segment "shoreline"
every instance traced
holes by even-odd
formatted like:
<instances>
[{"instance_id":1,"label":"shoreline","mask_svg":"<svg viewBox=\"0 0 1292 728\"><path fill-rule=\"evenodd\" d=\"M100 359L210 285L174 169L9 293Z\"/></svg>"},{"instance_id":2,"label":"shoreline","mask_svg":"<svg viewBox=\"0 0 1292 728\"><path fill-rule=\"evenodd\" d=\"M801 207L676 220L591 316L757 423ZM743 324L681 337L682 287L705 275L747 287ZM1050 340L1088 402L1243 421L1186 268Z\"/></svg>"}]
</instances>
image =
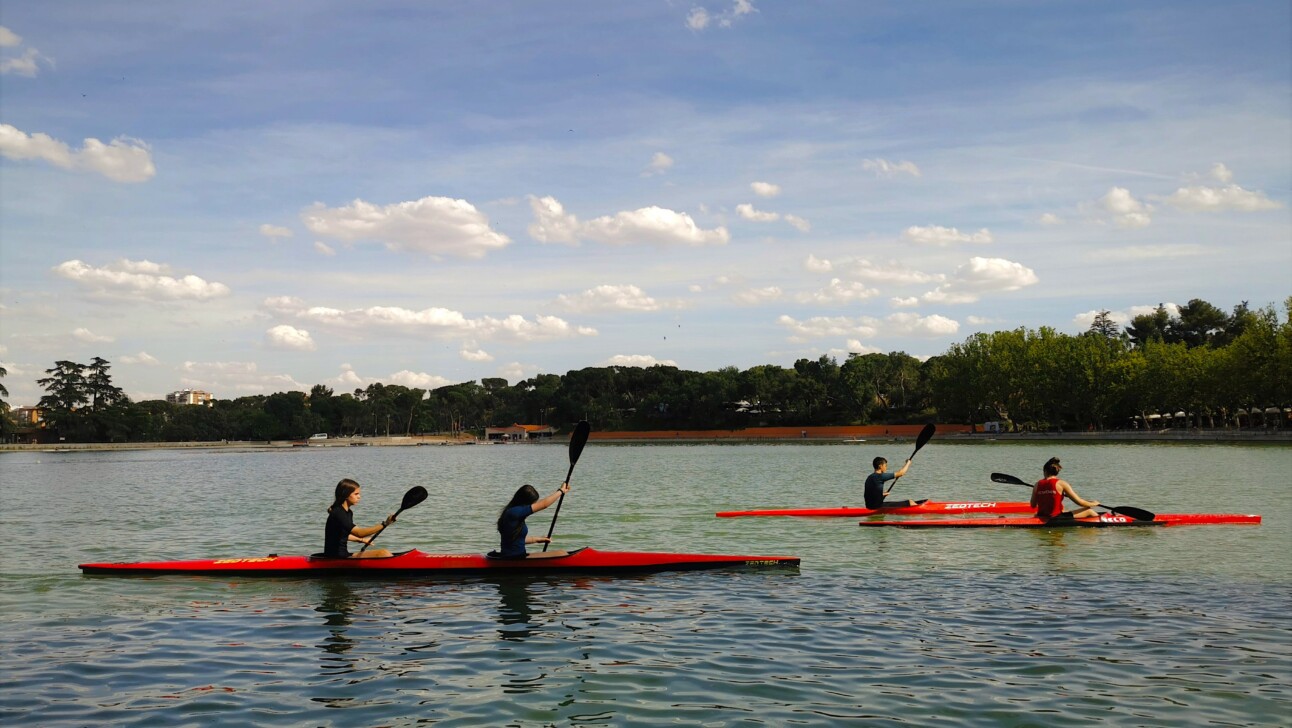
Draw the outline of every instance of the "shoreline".
<instances>
[{"instance_id":1,"label":"shoreline","mask_svg":"<svg viewBox=\"0 0 1292 728\"><path fill-rule=\"evenodd\" d=\"M603 444L693 444L716 443L739 444L765 443L851 444L913 440L923 425L891 425L886 426L811 427L801 428L752 428L741 430L682 430L593 432L589 438ZM408 436L335 438L316 440L90 443L0 444L0 452L62 452L150 450L289 450L298 448L355 447L379 447L564 444L569 440L564 437L532 442L490 442L463 436L416 435ZM1243 431L1237 430L1178 430L1039 433L976 433L962 425L939 425L938 439L945 443L983 444L1021 442L1114 443L1161 443L1184 442L1222 444L1292 444L1292 430Z\"/></svg>"}]
</instances>

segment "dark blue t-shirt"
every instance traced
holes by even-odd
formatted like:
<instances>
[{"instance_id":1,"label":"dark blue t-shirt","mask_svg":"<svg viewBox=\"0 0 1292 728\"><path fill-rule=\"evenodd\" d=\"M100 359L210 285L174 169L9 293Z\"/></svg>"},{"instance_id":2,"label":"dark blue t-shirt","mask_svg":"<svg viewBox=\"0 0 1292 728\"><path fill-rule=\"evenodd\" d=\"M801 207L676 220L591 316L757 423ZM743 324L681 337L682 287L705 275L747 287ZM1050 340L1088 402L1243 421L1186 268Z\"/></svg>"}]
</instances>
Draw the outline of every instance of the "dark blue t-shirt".
<instances>
[{"instance_id":1,"label":"dark blue t-shirt","mask_svg":"<svg viewBox=\"0 0 1292 728\"><path fill-rule=\"evenodd\" d=\"M864 494L865 506L871 509L882 508L884 501L884 483L897 477L892 473L887 472L883 473L871 473L865 481Z\"/></svg>"},{"instance_id":2,"label":"dark blue t-shirt","mask_svg":"<svg viewBox=\"0 0 1292 728\"><path fill-rule=\"evenodd\" d=\"M325 529L325 541L324 554L330 557L345 558L349 556L348 543L348 538L354 528L353 514L350 510L335 506L329 513Z\"/></svg>"},{"instance_id":3,"label":"dark blue t-shirt","mask_svg":"<svg viewBox=\"0 0 1292 728\"><path fill-rule=\"evenodd\" d=\"M505 509L500 519L499 529L501 538L500 556L506 558L517 558L524 557L527 553L525 545L528 532L525 519L533 513L532 506L528 504L514 506Z\"/></svg>"}]
</instances>

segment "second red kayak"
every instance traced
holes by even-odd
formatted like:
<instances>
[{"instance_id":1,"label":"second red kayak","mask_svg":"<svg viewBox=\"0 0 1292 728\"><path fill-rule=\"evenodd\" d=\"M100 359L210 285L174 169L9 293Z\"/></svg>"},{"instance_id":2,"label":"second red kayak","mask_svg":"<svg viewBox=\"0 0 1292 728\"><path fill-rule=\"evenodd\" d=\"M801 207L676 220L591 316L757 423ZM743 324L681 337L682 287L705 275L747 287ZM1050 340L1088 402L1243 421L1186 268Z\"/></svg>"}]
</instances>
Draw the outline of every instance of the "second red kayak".
<instances>
[{"instance_id":1,"label":"second red kayak","mask_svg":"<svg viewBox=\"0 0 1292 728\"><path fill-rule=\"evenodd\" d=\"M1190 525L1255 524L1261 523L1261 516L1253 514L1157 514L1152 521L1144 521L1113 513L1103 513L1096 517L1050 522L1035 517L985 518L946 520L862 521L858 525L865 527L940 528L988 528L995 527L1040 528L1106 527L1175 526Z\"/></svg>"},{"instance_id":2,"label":"second red kayak","mask_svg":"<svg viewBox=\"0 0 1292 728\"><path fill-rule=\"evenodd\" d=\"M743 517L766 516L810 517L862 517L878 515L951 515L967 513L1012 514L1025 513L1032 513L1036 510L1026 502L943 502L929 501L921 505L906 507L875 509L859 507L777 509L769 509L717 512L716 517Z\"/></svg>"},{"instance_id":3,"label":"second red kayak","mask_svg":"<svg viewBox=\"0 0 1292 728\"><path fill-rule=\"evenodd\" d=\"M348 559L298 555L251 557L183 561L90 563L78 565L83 573L126 576L176 574L257 577L287 576L326 577L338 575L383 577L536 573L626 573L742 567L799 566L800 558L791 556L698 554L599 551L592 548L583 548L558 557L510 559L495 558L482 554L428 554L415 549L384 558Z\"/></svg>"}]
</instances>

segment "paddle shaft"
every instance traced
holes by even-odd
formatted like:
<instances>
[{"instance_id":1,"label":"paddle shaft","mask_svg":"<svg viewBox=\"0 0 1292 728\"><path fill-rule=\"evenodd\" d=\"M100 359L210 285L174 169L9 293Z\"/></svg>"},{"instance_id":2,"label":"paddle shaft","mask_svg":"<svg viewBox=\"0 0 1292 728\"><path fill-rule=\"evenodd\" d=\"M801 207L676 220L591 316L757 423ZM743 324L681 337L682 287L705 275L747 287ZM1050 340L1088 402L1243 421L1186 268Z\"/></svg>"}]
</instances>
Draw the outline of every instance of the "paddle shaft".
<instances>
[{"instance_id":1,"label":"paddle shaft","mask_svg":"<svg viewBox=\"0 0 1292 728\"><path fill-rule=\"evenodd\" d=\"M573 470L587 441L590 431L590 424L585 420L579 422L571 436L569 451L569 458L570 462L566 477L562 483L568 483L572 475ZM544 543L543 552L547 551L564 498L565 493L563 491L557 503L547 536L548 541Z\"/></svg>"},{"instance_id":2,"label":"paddle shaft","mask_svg":"<svg viewBox=\"0 0 1292 728\"><path fill-rule=\"evenodd\" d=\"M920 450L932 437L936 430L936 426L931 423L925 426L917 437L916 445L914 450L907 462L911 461ZM896 479L887 492L891 492L892 488L897 484Z\"/></svg>"},{"instance_id":3,"label":"paddle shaft","mask_svg":"<svg viewBox=\"0 0 1292 728\"><path fill-rule=\"evenodd\" d=\"M428 494L424 487L420 486L414 486L405 493L401 506L391 518L392 523L404 510L414 507L425 500ZM380 530L369 538L368 542L361 548L359 553L363 553L387 527L387 523L383 522Z\"/></svg>"}]
</instances>

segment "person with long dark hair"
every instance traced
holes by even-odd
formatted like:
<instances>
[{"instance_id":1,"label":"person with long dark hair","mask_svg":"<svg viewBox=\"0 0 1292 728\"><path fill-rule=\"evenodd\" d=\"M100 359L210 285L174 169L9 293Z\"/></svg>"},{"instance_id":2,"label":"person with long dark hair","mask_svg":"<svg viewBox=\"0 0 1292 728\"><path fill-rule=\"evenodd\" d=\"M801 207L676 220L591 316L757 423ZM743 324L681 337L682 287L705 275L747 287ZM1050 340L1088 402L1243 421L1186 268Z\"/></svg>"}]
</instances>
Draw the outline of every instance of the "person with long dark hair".
<instances>
[{"instance_id":1,"label":"person with long dark hair","mask_svg":"<svg viewBox=\"0 0 1292 728\"><path fill-rule=\"evenodd\" d=\"M347 478L338 482L335 491L334 502L328 509L328 515L325 531L324 555L333 558L367 558L390 557L392 553L385 549L373 549L353 554L349 553L348 542L355 542L367 545L372 537L396 519L393 513L379 525L368 527L358 527L354 526L352 507L358 504L361 497L360 485L354 480Z\"/></svg>"},{"instance_id":2,"label":"person with long dark hair","mask_svg":"<svg viewBox=\"0 0 1292 728\"><path fill-rule=\"evenodd\" d=\"M557 490L550 494L540 498L538 492L532 485L526 484L517 490L510 501L502 510L497 521L501 544L499 551L489 554L499 558L534 558L566 555L566 551L549 551L530 555L525 548L527 544L550 543L551 538L539 536L529 536L525 520L529 516L548 507L554 503L565 493L569 492L570 486L568 482L563 482Z\"/></svg>"}]
</instances>

